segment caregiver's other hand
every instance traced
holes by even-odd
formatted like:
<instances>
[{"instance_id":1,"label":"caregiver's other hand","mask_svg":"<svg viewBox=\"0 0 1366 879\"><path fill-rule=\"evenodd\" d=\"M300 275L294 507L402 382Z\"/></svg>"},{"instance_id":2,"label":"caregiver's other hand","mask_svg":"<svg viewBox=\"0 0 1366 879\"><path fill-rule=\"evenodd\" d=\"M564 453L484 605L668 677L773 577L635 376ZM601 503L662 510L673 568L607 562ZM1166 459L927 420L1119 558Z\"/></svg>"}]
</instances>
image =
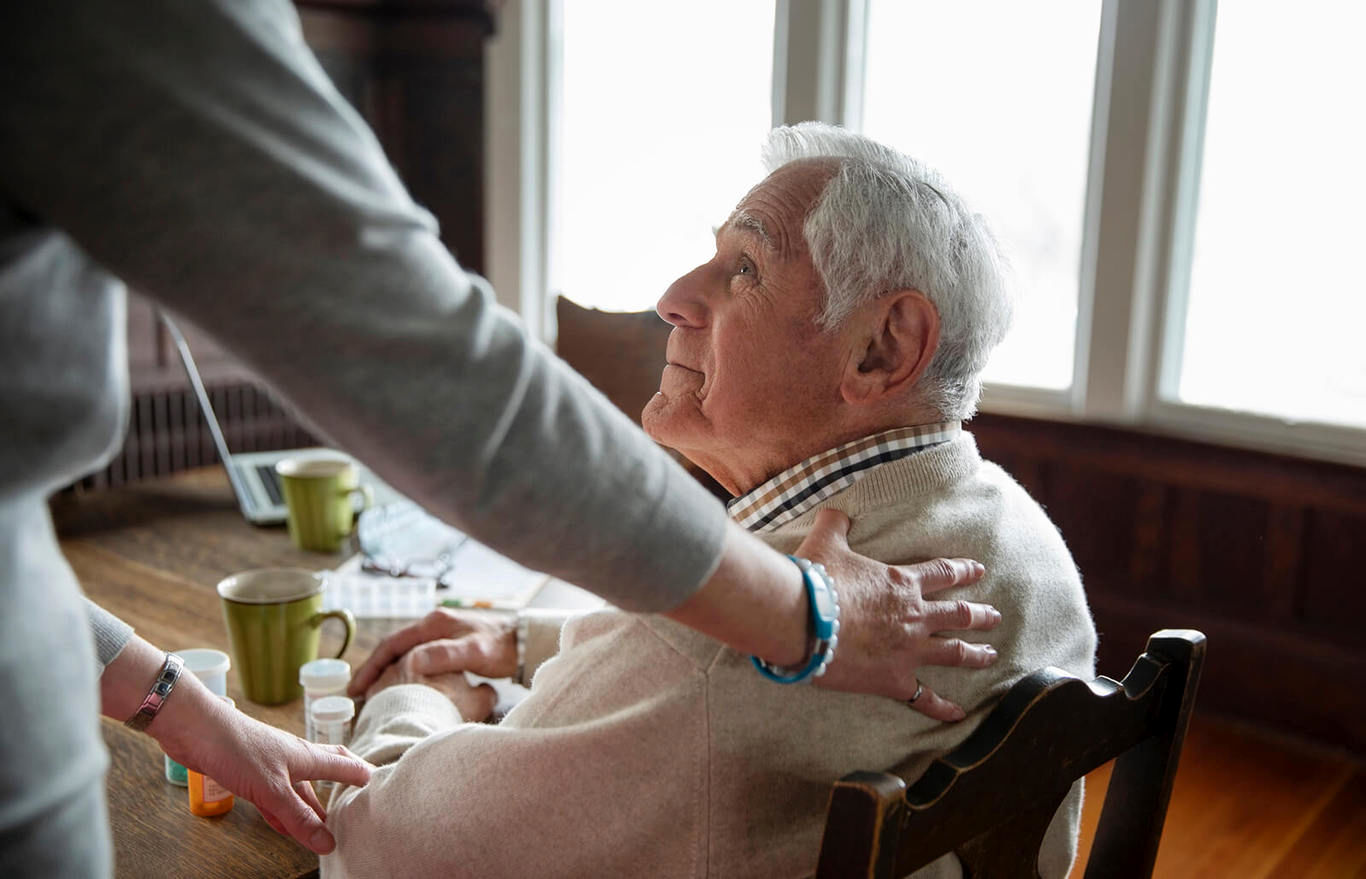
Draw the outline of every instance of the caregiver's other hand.
<instances>
[{"instance_id":1,"label":"caregiver's other hand","mask_svg":"<svg viewBox=\"0 0 1366 879\"><path fill-rule=\"evenodd\" d=\"M321 855L332 851L336 843L324 824L325 813L309 781L326 780L359 787L367 784L373 767L341 746L314 744L254 719L214 695L194 674L183 672L146 730L172 759L215 780L235 795L252 802L271 826ZM100 680L102 712L112 719L123 721L136 711L164 665L166 654L135 634L105 668Z\"/></svg>"},{"instance_id":2,"label":"caregiver's other hand","mask_svg":"<svg viewBox=\"0 0 1366 879\"><path fill-rule=\"evenodd\" d=\"M254 719L202 689L209 698L196 706L190 705L198 681L187 675L175 688L185 687L191 692L174 692L159 717L147 728L171 758L210 777L236 795L253 803L272 828L297 840L315 853L326 854L336 846L332 835L324 825L326 813L309 781L327 780L355 786L367 784L373 767L340 745L318 745ZM193 711L173 711L180 696L180 708Z\"/></svg>"}]
</instances>

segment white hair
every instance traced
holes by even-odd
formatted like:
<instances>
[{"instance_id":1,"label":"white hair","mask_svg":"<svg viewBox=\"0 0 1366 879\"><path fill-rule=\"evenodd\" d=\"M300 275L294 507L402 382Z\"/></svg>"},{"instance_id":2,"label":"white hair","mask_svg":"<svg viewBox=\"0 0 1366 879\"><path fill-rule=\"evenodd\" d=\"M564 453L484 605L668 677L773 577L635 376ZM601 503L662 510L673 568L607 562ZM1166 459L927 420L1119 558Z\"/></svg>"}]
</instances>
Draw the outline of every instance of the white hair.
<instances>
[{"instance_id":1,"label":"white hair","mask_svg":"<svg viewBox=\"0 0 1366 879\"><path fill-rule=\"evenodd\" d=\"M946 419L966 419L974 413L981 390L980 376L990 354L1008 330L1013 312L1004 258L983 217L972 212L935 171L912 158L853 132L821 123L807 122L771 130L761 153L768 173L800 159L834 159L839 167L819 195L804 223L803 236L827 293L819 321L826 330L835 327L859 307L891 291L915 289L936 306L940 320L940 344L917 387L921 402L934 408Z\"/></svg>"}]
</instances>

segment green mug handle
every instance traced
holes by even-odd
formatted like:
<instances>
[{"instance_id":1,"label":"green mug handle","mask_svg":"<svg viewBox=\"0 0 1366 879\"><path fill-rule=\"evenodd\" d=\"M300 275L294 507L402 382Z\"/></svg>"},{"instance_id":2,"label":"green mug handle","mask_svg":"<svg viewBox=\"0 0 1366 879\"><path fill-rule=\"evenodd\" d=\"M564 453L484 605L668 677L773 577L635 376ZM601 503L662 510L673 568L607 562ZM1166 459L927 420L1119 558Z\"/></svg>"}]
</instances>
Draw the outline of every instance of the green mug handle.
<instances>
[{"instance_id":1,"label":"green mug handle","mask_svg":"<svg viewBox=\"0 0 1366 879\"><path fill-rule=\"evenodd\" d=\"M367 510L374 505L374 494L372 486L368 484L364 484L354 488L345 489L344 492L349 498L357 494L361 495L362 503L359 509L355 509L354 499L352 502L353 510L358 513Z\"/></svg>"},{"instance_id":2,"label":"green mug handle","mask_svg":"<svg viewBox=\"0 0 1366 879\"><path fill-rule=\"evenodd\" d=\"M308 624L313 627L320 627L324 620L328 618L335 618L341 620L345 627L345 636L342 645L335 658L341 658L345 653L355 634L356 625L354 617L348 609L336 609L316 613L308 619Z\"/></svg>"},{"instance_id":3,"label":"green mug handle","mask_svg":"<svg viewBox=\"0 0 1366 879\"><path fill-rule=\"evenodd\" d=\"M374 505L374 494L371 486L366 484L357 487L340 489L340 494L346 498L352 510L350 517L351 525L336 536L339 540L345 540L355 529L359 514ZM357 510L353 497L360 494L362 502Z\"/></svg>"}]
</instances>

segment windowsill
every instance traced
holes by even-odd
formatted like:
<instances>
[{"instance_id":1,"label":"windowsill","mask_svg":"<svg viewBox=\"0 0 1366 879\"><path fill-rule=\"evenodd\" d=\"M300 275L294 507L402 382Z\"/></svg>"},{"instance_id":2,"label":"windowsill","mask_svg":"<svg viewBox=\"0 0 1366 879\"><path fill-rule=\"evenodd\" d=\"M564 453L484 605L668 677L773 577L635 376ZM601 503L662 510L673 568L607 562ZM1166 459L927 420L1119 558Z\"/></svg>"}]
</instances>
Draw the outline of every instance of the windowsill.
<instances>
[{"instance_id":1,"label":"windowsill","mask_svg":"<svg viewBox=\"0 0 1366 879\"><path fill-rule=\"evenodd\" d=\"M980 409L982 413L1015 416L1059 423L1102 426L1143 434L1162 436L1239 449L1366 468L1366 430L1324 423L1290 421L1269 416L1168 402L1153 403L1147 416L1128 419L1088 416L1076 411L1071 392L997 385L984 393Z\"/></svg>"}]
</instances>

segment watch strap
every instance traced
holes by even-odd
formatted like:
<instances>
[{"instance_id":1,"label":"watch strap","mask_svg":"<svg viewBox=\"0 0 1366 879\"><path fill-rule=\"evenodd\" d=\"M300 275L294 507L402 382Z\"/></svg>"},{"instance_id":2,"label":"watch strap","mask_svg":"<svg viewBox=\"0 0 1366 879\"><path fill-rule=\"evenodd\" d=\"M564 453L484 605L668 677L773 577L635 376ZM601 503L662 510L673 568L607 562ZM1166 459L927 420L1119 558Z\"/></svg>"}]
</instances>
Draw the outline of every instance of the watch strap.
<instances>
[{"instance_id":1,"label":"watch strap","mask_svg":"<svg viewBox=\"0 0 1366 879\"><path fill-rule=\"evenodd\" d=\"M823 565L806 559L788 555L801 571L810 609L810 644L807 658L797 665L785 667L776 666L756 656L751 656L752 663L763 676L777 683L790 684L808 681L825 673L833 657L838 641L840 607L833 581ZM830 607L828 613L822 611L823 606Z\"/></svg>"}]
</instances>

